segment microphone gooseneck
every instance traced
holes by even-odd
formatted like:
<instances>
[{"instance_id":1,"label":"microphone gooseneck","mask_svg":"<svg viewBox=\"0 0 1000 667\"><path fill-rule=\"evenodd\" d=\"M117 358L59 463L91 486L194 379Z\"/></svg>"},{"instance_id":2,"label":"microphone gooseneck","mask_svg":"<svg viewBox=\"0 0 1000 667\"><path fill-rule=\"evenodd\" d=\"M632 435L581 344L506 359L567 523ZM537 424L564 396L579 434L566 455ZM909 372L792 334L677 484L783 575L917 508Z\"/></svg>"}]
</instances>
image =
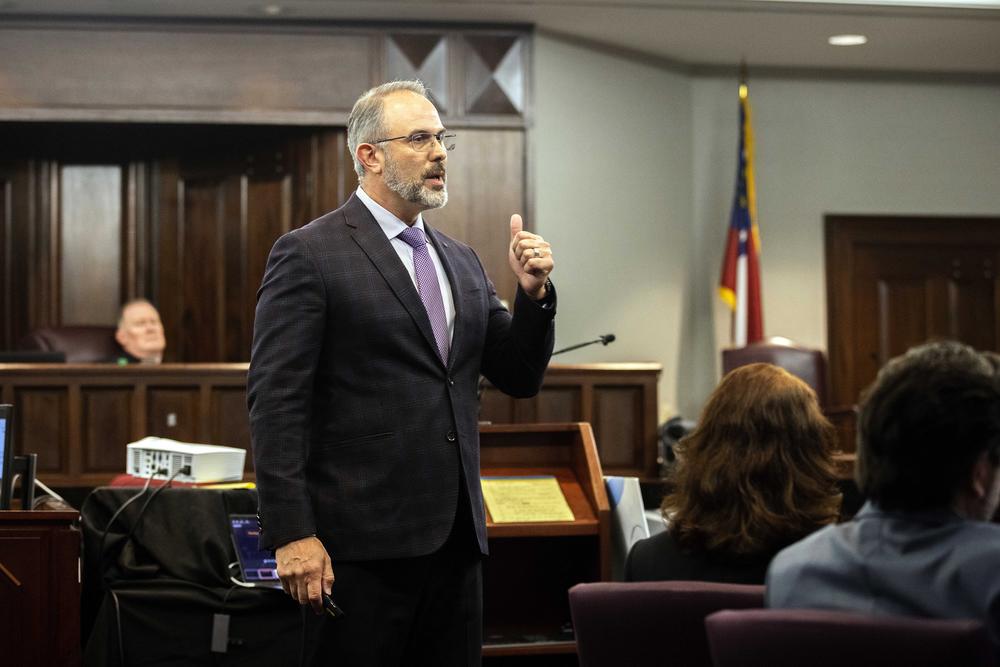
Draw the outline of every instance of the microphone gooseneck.
<instances>
[{"instance_id":1,"label":"microphone gooseneck","mask_svg":"<svg viewBox=\"0 0 1000 667\"><path fill-rule=\"evenodd\" d=\"M551 354L553 356L584 347L595 344L600 343L605 346L616 340L616 336L611 333L600 336L596 339L573 345L556 351Z\"/></svg>"}]
</instances>

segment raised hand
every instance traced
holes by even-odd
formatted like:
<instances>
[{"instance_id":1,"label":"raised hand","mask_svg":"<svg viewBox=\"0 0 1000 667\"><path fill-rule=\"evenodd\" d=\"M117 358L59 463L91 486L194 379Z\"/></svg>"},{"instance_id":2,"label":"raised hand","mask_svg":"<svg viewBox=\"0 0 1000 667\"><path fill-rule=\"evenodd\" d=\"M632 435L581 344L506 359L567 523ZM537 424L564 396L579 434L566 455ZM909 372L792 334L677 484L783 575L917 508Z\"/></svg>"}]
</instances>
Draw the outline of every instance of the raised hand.
<instances>
[{"instance_id":1,"label":"raised hand","mask_svg":"<svg viewBox=\"0 0 1000 667\"><path fill-rule=\"evenodd\" d=\"M539 300L546 296L545 286L548 276L554 268L554 263L551 245L540 236L523 230L523 222L520 214L513 214L510 219L511 240L508 257L510 265L523 291L532 299Z\"/></svg>"}]
</instances>

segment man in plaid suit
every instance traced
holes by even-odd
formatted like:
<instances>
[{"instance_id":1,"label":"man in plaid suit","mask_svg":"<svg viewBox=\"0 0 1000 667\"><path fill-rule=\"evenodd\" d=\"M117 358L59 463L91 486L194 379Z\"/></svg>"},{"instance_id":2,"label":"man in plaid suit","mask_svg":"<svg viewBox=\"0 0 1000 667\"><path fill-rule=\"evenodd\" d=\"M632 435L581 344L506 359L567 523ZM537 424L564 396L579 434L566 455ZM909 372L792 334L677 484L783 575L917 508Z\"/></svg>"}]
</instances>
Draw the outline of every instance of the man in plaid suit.
<instances>
[{"instance_id":1,"label":"man in plaid suit","mask_svg":"<svg viewBox=\"0 0 1000 667\"><path fill-rule=\"evenodd\" d=\"M480 561L488 549L480 483L477 382L481 373L503 391L522 398L537 393L552 350L555 291L548 277L553 267L552 248L541 237L523 230L520 215L511 216L508 259L518 285L513 317L501 303L474 250L427 226L420 213L445 205L449 136L420 82L393 82L370 90L357 101L348 121L348 142L361 185L342 207L280 238L273 247L258 296L248 392L263 548L274 549L283 586L301 605L310 605L316 614L305 614L306 651L314 665L479 665L482 604ZM340 619L323 614L323 593L331 594L347 614Z\"/></svg>"}]
</instances>

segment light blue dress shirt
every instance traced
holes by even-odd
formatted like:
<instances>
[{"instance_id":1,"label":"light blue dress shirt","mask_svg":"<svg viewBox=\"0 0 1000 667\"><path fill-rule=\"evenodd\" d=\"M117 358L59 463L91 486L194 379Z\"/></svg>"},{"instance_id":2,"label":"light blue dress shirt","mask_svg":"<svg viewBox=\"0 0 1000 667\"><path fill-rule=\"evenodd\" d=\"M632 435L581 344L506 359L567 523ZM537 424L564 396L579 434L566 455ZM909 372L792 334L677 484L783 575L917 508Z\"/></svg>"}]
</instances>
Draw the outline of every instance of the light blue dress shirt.
<instances>
[{"instance_id":1,"label":"light blue dress shirt","mask_svg":"<svg viewBox=\"0 0 1000 667\"><path fill-rule=\"evenodd\" d=\"M922 512L888 512L868 501L851 522L826 527L778 553L771 562L766 581L766 606L774 608L814 608L861 612L869 614L941 618L969 618L984 622L1000 654L1000 533L1000 525L963 518L948 509Z\"/></svg>"}]
</instances>

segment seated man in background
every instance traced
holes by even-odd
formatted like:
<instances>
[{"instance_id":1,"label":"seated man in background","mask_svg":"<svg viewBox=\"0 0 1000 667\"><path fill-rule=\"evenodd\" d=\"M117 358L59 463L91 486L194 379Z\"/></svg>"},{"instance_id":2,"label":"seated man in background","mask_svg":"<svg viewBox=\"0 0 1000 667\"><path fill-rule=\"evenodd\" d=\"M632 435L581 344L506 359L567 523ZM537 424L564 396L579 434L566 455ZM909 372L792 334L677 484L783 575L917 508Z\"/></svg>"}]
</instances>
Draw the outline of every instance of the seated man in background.
<instances>
[{"instance_id":1,"label":"seated man in background","mask_svg":"<svg viewBox=\"0 0 1000 667\"><path fill-rule=\"evenodd\" d=\"M835 609L885 615L978 619L985 623L995 643L1000 641L1000 526L988 522L1000 499L1000 392L992 363L971 348L955 342L937 342L914 348L886 364L864 396L860 417L856 477L860 490L869 500L852 521L820 531L778 553L768 570L766 600L768 607Z\"/></svg>"},{"instance_id":2,"label":"seated man in background","mask_svg":"<svg viewBox=\"0 0 1000 667\"><path fill-rule=\"evenodd\" d=\"M834 429L820 411L815 394L807 384L775 365L757 363L740 367L728 373L707 401L697 428L676 446L678 458L670 476L673 489L663 500L661 511L667 523L667 531L635 543L628 557L625 568L625 580L693 580L762 585L770 559L781 549L837 519L841 502L833 461Z\"/></svg>"},{"instance_id":3,"label":"seated man in background","mask_svg":"<svg viewBox=\"0 0 1000 667\"><path fill-rule=\"evenodd\" d=\"M149 363L156 364L161 363L166 344L163 326L158 311L147 299L133 299L122 306L115 338L122 349L122 354L113 360L122 365L130 363Z\"/></svg>"}]
</instances>

